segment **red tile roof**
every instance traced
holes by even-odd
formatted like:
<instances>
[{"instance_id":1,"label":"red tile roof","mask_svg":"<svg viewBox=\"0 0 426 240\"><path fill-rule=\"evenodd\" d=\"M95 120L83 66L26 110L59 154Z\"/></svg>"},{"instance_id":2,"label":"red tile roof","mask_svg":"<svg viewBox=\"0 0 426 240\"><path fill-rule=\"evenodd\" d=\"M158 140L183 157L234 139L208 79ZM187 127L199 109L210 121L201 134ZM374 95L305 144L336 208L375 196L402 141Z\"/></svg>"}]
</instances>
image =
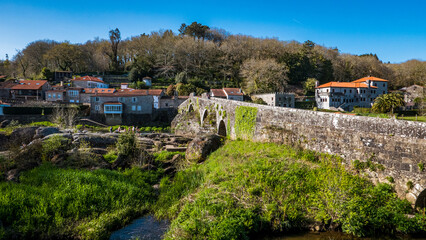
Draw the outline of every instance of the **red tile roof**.
<instances>
[{"instance_id":1,"label":"red tile roof","mask_svg":"<svg viewBox=\"0 0 426 240\"><path fill-rule=\"evenodd\" d=\"M388 82L389 81L384 79L373 77L366 77L353 81L355 83L366 82L367 80L376 81L384 82Z\"/></svg>"},{"instance_id":2,"label":"red tile roof","mask_svg":"<svg viewBox=\"0 0 426 240\"><path fill-rule=\"evenodd\" d=\"M105 82L100 79L96 77L88 76L82 76L84 77L74 78L76 79L71 79L71 81L90 81L103 83Z\"/></svg>"},{"instance_id":3,"label":"red tile roof","mask_svg":"<svg viewBox=\"0 0 426 240\"><path fill-rule=\"evenodd\" d=\"M211 91L213 97L226 97L226 95L223 89L213 89L209 90Z\"/></svg>"},{"instance_id":4,"label":"red tile roof","mask_svg":"<svg viewBox=\"0 0 426 240\"><path fill-rule=\"evenodd\" d=\"M151 95L149 96L162 95L160 94L164 91L161 89L120 89L113 93L97 93L94 95L99 96L122 96L126 97L133 96L146 96Z\"/></svg>"},{"instance_id":5,"label":"red tile roof","mask_svg":"<svg viewBox=\"0 0 426 240\"><path fill-rule=\"evenodd\" d=\"M108 93L114 93L115 91L115 89L113 88L84 88L84 92L88 94L92 94L95 93L99 94Z\"/></svg>"},{"instance_id":6,"label":"red tile roof","mask_svg":"<svg viewBox=\"0 0 426 240\"><path fill-rule=\"evenodd\" d=\"M346 88L368 88L366 84L362 83L348 82L330 82L323 84L315 88L325 88L329 87ZM372 86L369 87L372 88L376 88L378 87Z\"/></svg>"},{"instance_id":7,"label":"red tile roof","mask_svg":"<svg viewBox=\"0 0 426 240\"><path fill-rule=\"evenodd\" d=\"M6 103L0 100L0 105L11 105L8 103Z\"/></svg>"},{"instance_id":8,"label":"red tile roof","mask_svg":"<svg viewBox=\"0 0 426 240\"><path fill-rule=\"evenodd\" d=\"M11 89L18 90L40 90L47 82L47 80L20 80L18 84L12 87Z\"/></svg>"},{"instance_id":9,"label":"red tile roof","mask_svg":"<svg viewBox=\"0 0 426 240\"><path fill-rule=\"evenodd\" d=\"M223 88L223 89L226 93L229 97L229 95L234 96L243 96L243 94L240 88Z\"/></svg>"},{"instance_id":10,"label":"red tile roof","mask_svg":"<svg viewBox=\"0 0 426 240\"><path fill-rule=\"evenodd\" d=\"M0 89L10 89L14 86L17 85L15 82L11 81L8 81L4 82L0 82Z\"/></svg>"}]
</instances>

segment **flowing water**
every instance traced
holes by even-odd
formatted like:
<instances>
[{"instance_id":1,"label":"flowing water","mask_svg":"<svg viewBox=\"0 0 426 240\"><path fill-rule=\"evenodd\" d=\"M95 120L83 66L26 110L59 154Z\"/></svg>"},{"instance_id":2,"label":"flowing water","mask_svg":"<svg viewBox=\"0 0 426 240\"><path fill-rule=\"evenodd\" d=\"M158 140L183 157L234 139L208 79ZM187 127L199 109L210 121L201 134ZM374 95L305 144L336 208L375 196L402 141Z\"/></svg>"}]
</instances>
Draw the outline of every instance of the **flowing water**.
<instances>
[{"instance_id":1,"label":"flowing water","mask_svg":"<svg viewBox=\"0 0 426 240\"><path fill-rule=\"evenodd\" d=\"M161 240L163 235L167 230L169 226L169 222L166 220L158 220L152 216L145 216L135 220L130 224L123 228L112 233L110 240L127 240L131 239L148 240Z\"/></svg>"},{"instance_id":2,"label":"flowing water","mask_svg":"<svg viewBox=\"0 0 426 240\"><path fill-rule=\"evenodd\" d=\"M140 218L133 221L132 223L121 229L116 231L111 235L110 240L128 240L132 239L147 240L161 240L163 236L167 230L170 224L167 220L158 220L152 216L145 216ZM302 240L306 239L311 240L388 240L392 239L405 240L411 239L422 240L426 240L426 236L419 238L413 238L409 236L391 237L363 238L359 238L346 234L338 232L305 232L307 233L291 234L284 236L279 236L260 238L263 240Z\"/></svg>"}]
</instances>

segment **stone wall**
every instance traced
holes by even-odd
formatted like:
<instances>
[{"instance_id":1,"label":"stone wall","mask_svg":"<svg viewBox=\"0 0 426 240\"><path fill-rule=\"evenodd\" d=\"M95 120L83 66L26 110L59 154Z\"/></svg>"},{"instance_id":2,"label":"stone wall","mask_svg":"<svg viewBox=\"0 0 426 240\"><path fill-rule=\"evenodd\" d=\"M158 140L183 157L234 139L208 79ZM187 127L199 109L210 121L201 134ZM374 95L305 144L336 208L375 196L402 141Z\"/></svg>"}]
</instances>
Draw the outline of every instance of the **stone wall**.
<instances>
[{"instance_id":1,"label":"stone wall","mask_svg":"<svg viewBox=\"0 0 426 240\"><path fill-rule=\"evenodd\" d=\"M405 197L415 204L417 198L426 187L426 171L420 171L419 164L426 164L426 123L389 119L375 118L288 108L274 107L221 99L210 99L193 97L189 99L180 106L179 114L171 124L176 133L190 136L194 136L202 132L220 132L220 127L223 135L224 126L226 127L225 134L232 139L240 138L255 141L280 143L298 145L304 148L321 152L339 155L345 159L348 165L355 160L365 161L370 160L385 166L385 171L368 173L374 181L380 182L387 181L385 177L392 176L395 180L395 187L400 197ZM206 129L204 119L214 114L216 128ZM188 114L194 110L198 115L195 119L193 114ZM410 181L414 184L412 188L407 187Z\"/></svg>"}]
</instances>

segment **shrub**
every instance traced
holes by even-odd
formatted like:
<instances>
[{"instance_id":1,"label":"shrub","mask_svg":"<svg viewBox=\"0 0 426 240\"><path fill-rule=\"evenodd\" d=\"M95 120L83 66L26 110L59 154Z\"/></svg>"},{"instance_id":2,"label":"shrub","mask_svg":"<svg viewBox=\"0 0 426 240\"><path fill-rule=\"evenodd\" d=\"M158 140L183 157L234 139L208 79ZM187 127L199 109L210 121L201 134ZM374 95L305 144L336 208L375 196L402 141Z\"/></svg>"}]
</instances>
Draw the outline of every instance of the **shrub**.
<instances>
[{"instance_id":1,"label":"shrub","mask_svg":"<svg viewBox=\"0 0 426 240\"><path fill-rule=\"evenodd\" d=\"M117 150L118 154L122 154L129 157L133 157L137 155L139 148L137 144L136 134L126 131L126 133L120 135L117 142Z\"/></svg>"},{"instance_id":2,"label":"shrub","mask_svg":"<svg viewBox=\"0 0 426 240\"><path fill-rule=\"evenodd\" d=\"M422 171L423 173L424 167L424 163L418 163L418 167L421 173Z\"/></svg>"},{"instance_id":3,"label":"shrub","mask_svg":"<svg viewBox=\"0 0 426 240\"><path fill-rule=\"evenodd\" d=\"M388 182L393 183L394 183L394 178L391 176L387 176L386 179Z\"/></svg>"}]
</instances>

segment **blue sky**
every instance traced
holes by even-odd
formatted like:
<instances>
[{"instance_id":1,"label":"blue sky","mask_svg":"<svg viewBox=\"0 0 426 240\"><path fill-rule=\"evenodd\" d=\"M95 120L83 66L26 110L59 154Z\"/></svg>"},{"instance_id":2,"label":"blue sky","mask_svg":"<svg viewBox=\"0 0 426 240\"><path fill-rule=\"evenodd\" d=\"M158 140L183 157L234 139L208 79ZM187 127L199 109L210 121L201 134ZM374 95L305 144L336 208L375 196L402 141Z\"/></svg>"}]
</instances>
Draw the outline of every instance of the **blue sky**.
<instances>
[{"instance_id":1,"label":"blue sky","mask_svg":"<svg viewBox=\"0 0 426 240\"><path fill-rule=\"evenodd\" d=\"M162 29L172 29L175 33L181 24L196 21L211 27L222 28L234 34L244 34L259 37L277 38L281 40L295 40L301 42L308 40L327 47L338 47L341 52L355 54L376 53L382 61L396 63L412 59L426 60L426 0L386 1L345 0L335 1L328 0L316 1L260 1L220 0L203 2L199 1L144 1L78 0L72 1L32 0L0 0L1 15L0 28L3 34L0 40L0 59L4 59L7 52L11 58L16 53L16 49L22 49L30 42L41 39L50 39L58 41L68 40L73 43L81 43L96 37L107 38L109 30L118 27L124 38Z\"/></svg>"}]
</instances>

